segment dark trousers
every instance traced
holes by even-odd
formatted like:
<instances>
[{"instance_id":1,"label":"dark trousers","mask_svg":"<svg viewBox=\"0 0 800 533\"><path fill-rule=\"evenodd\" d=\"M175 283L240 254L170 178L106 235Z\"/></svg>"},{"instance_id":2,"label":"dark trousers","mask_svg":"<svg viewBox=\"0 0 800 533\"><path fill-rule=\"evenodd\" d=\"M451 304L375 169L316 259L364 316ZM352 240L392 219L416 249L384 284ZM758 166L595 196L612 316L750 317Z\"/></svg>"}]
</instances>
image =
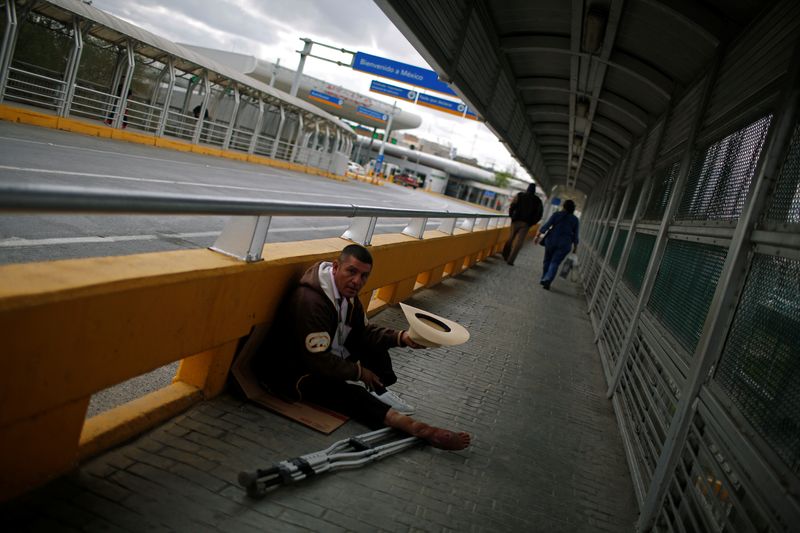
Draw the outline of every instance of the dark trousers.
<instances>
[{"instance_id":1,"label":"dark trousers","mask_svg":"<svg viewBox=\"0 0 800 533\"><path fill-rule=\"evenodd\" d=\"M518 254L524 243L526 237L530 229L531 225L524 221L514 221L511 225L511 232L509 238L504 247L502 253L503 258L510 264L513 264Z\"/></svg>"},{"instance_id":2,"label":"dark trousers","mask_svg":"<svg viewBox=\"0 0 800 533\"><path fill-rule=\"evenodd\" d=\"M377 399L361 385L351 384L341 380L331 379L315 374L310 374L300 380L297 387L303 399L346 415L360 422L373 429L384 427L384 419L390 407ZM389 353L385 350L359 356L357 360L361 361L361 366L377 374L384 386L389 386L397 382L397 377L393 370Z\"/></svg>"},{"instance_id":3,"label":"dark trousers","mask_svg":"<svg viewBox=\"0 0 800 533\"><path fill-rule=\"evenodd\" d=\"M569 253L571 249L571 245L567 245L566 247L550 246L546 246L543 267L543 272L541 280L542 283L551 283L556 276L559 266Z\"/></svg>"}]
</instances>

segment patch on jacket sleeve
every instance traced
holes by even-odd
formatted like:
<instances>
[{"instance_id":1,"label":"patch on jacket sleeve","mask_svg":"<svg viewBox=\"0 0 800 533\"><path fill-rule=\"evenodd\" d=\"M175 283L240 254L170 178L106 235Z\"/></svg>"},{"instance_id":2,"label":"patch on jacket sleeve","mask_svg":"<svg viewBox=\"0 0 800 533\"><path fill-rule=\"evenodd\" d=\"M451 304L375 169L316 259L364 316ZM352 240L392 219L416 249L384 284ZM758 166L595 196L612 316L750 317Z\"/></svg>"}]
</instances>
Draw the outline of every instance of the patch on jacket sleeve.
<instances>
[{"instance_id":1,"label":"patch on jacket sleeve","mask_svg":"<svg viewBox=\"0 0 800 533\"><path fill-rule=\"evenodd\" d=\"M325 351L329 348L331 341L329 333L324 331L319 332L313 332L308 334L305 340L306 349L312 353L317 353Z\"/></svg>"}]
</instances>

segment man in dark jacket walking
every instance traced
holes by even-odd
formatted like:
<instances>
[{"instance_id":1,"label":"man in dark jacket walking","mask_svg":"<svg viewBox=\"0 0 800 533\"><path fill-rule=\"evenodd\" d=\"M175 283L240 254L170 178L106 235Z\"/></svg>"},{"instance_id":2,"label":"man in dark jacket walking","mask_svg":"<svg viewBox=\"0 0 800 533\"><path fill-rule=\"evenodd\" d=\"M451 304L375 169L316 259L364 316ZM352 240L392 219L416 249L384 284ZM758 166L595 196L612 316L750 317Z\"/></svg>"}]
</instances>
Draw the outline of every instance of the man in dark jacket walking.
<instances>
[{"instance_id":1,"label":"man in dark jacket walking","mask_svg":"<svg viewBox=\"0 0 800 533\"><path fill-rule=\"evenodd\" d=\"M543 210L543 206L541 201L535 193L535 184L531 183L528 187L527 191L523 193L518 193L512 201L508 211L512 221L511 228L511 233L502 251L503 257L509 265L513 265L516 257L523 245L530 228L542 218Z\"/></svg>"},{"instance_id":2,"label":"man in dark jacket walking","mask_svg":"<svg viewBox=\"0 0 800 533\"><path fill-rule=\"evenodd\" d=\"M388 352L393 347L425 348L411 340L408 332L379 327L368 322L358 295L372 271L372 257L367 248L354 244L344 248L334 262L318 262L306 271L298 285L279 309L269 338L254 361L254 370L260 381L272 391L290 400L307 400L350 416L371 427L390 426L426 440L436 447L451 450L463 449L470 444L470 435L429 426L406 415L414 409L386 388L397 381Z\"/></svg>"}]
</instances>

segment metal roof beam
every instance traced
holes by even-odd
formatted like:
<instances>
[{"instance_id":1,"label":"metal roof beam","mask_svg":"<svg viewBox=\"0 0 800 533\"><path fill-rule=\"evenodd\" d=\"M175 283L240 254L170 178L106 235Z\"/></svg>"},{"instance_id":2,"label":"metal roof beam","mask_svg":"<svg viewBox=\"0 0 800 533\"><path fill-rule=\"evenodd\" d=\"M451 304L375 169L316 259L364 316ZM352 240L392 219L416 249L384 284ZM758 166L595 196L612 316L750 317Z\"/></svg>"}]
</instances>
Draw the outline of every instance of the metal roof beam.
<instances>
[{"instance_id":1,"label":"metal roof beam","mask_svg":"<svg viewBox=\"0 0 800 533\"><path fill-rule=\"evenodd\" d=\"M725 38L731 29L735 29L735 25L724 19L726 16L723 10L711 10L703 3L692 0L642 0L642 2L666 14L679 18L682 24L692 29L700 36L706 40L711 47L716 48Z\"/></svg>"},{"instance_id":2,"label":"metal roof beam","mask_svg":"<svg viewBox=\"0 0 800 533\"><path fill-rule=\"evenodd\" d=\"M593 55L593 60L602 62L611 67L648 85L665 100L669 100L674 83L672 79L645 62L629 54L615 50L606 60ZM569 55L588 58L590 54L570 51L570 39L566 37L535 34L509 36L500 38L500 47L508 53L523 52L544 52ZM577 86L571 90L577 91Z\"/></svg>"}]
</instances>

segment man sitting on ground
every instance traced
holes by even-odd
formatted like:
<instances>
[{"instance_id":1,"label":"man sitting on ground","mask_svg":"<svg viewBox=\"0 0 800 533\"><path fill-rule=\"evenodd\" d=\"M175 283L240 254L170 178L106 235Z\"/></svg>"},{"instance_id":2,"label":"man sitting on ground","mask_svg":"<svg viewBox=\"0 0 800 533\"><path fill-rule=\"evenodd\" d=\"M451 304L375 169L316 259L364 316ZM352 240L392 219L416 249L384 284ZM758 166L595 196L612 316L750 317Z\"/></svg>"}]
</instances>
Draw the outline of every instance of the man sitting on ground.
<instances>
[{"instance_id":1,"label":"man sitting on ground","mask_svg":"<svg viewBox=\"0 0 800 533\"><path fill-rule=\"evenodd\" d=\"M372 257L367 248L354 244L344 248L336 261L319 262L308 269L276 315L269 342L265 343L254 362L254 370L262 383L271 391L291 400L307 400L351 417L372 428L389 426L426 440L436 447L451 450L465 449L470 443L470 435L429 426L408 416L414 409L386 388L397 381L388 352L389 348L401 346L424 348L410 339L408 332L379 327L369 323L357 295L364 286L372 270Z\"/></svg>"}]
</instances>

